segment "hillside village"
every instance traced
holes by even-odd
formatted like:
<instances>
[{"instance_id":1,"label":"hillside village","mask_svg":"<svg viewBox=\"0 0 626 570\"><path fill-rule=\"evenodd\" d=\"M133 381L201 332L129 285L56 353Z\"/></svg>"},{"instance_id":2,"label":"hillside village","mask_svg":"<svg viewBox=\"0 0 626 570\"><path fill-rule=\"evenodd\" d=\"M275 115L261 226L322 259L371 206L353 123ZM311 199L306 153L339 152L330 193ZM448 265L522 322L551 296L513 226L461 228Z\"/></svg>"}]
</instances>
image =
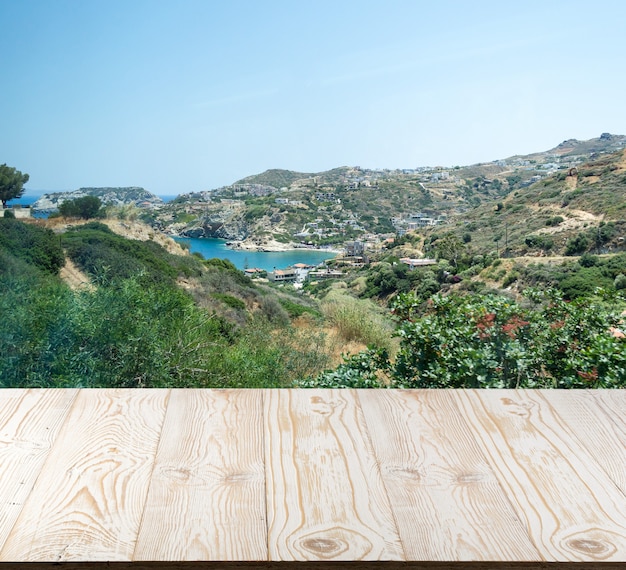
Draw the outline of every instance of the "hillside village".
<instances>
[{"instance_id":1,"label":"hillside village","mask_svg":"<svg viewBox=\"0 0 626 570\"><path fill-rule=\"evenodd\" d=\"M95 193L107 207L92 212L97 221L70 215L22 222L36 207L4 212L0 244L7 295L2 301L23 324L4 323L7 340L18 329L37 336L37 342L14 342L4 351L24 359L35 385L75 385L87 367L99 371L92 384L134 386L265 386L268 378L280 379L279 385L306 387L620 387L626 377L624 349L624 292L626 284L626 136L604 135L590 141L566 141L549 152L464 167L439 167L391 171L344 167L315 175L273 170L216 190L183 195L169 203L159 203L139 188L80 189L85 196ZM192 255L166 236L223 237L236 249L328 248L334 257L319 266L297 263L268 272L249 266L243 272L227 259ZM21 367L10 364L2 381L7 386L21 383ZM70 324L73 333L58 336L66 345L60 352L48 341ZM121 355L113 372L109 345ZM53 198L77 202L74 192ZM45 326L30 327L38 318L51 319ZM212 342L198 344L198 330ZM60 359L53 370L47 365L55 354ZM181 361L188 362L185 374L180 377ZM38 286L23 286L30 279Z\"/></svg>"},{"instance_id":2,"label":"hillside village","mask_svg":"<svg viewBox=\"0 0 626 570\"><path fill-rule=\"evenodd\" d=\"M514 191L521 191L557 175L574 176L577 168L601 154L619 151L626 146L626 136L606 134L588 141L567 140L549 151L462 167L423 167L399 170L367 169L359 167L343 167L320 173L300 173L278 170L270 170L218 189L181 195L171 203L151 209L146 218L154 227L171 234L186 237L216 237L229 240L231 247L263 251L293 247L331 247L346 250L346 245L355 242L361 243L364 251L377 251L392 239L417 230L449 227L468 221L470 212L483 205L503 200Z\"/></svg>"},{"instance_id":3,"label":"hillside village","mask_svg":"<svg viewBox=\"0 0 626 570\"><path fill-rule=\"evenodd\" d=\"M90 194L98 196L106 206L133 205L139 209L141 218L163 234L192 238L213 237L227 240L230 247L250 251L271 251L291 248L328 248L338 252L337 266L362 266L370 257L408 234L418 233L428 237L451 232L485 251L490 248L508 254L532 250L533 246L544 246L550 242L545 237L563 232L562 243L571 237L567 230L576 230L585 223L599 223L606 217L602 212L584 214L568 205L536 204L535 196L549 186L555 196L592 180L583 166L626 147L626 136L605 133L595 139L580 141L570 138L548 151L467 166L426 166L399 170L342 167L320 173L301 173L278 169L247 177L229 186L180 195L173 202L165 203L142 188L84 188L70 193L46 194L33 206L33 211L52 211L63 201ZM402 257L404 263L414 268L419 258L428 258L428 244L425 240ZM548 218L561 221L545 228L544 212L552 212ZM533 219L541 220L534 237L529 235ZM523 210L531 218L525 223L518 223L519 212ZM535 247L545 254L550 248Z\"/></svg>"}]
</instances>

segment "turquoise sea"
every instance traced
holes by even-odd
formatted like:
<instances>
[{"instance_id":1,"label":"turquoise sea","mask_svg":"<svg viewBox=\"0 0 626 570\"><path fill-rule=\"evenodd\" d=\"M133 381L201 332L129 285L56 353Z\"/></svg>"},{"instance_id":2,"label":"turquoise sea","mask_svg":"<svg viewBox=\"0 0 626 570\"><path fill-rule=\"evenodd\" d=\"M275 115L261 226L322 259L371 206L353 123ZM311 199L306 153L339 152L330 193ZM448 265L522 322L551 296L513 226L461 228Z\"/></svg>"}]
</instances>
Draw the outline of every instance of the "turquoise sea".
<instances>
[{"instance_id":1,"label":"turquoise sea","mask_svg":"<svg viewBox=\"0 0 626 570\"><path fill-rule=\"evenodd\" d=\"M282 252L250 252L228 249L225 240L210 238L173 238L180 242L189 243L191 253L200 252L205 259L216 258L229 259L240 271L249 268L257 268L269 271L285 268L297 263L316 265L327 259L335 258L336 253L323 250L315 250L301 249Z\"/></svg>"}]
</instances>

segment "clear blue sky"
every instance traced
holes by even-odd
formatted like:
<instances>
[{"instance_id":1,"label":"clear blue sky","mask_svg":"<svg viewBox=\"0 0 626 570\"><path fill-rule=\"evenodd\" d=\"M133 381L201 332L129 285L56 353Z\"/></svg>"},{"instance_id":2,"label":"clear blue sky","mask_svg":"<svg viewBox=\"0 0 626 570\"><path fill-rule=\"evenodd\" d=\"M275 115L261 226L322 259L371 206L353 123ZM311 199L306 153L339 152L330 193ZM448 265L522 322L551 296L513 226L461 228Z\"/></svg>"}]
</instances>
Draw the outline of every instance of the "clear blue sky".
<instances>
[{"instance_id":1,"label":"clear blue sky","mask_svg":"<svg viewBox=\"0 0 626 570\"><path fill-rule=\"evenodd\" d=\"M30 189L69 190L84 186L142 186L156 194L174 194L215 188L273 167L314 173L342 165L383 168L468 164L551 148L566 138L588 139L606 132L626 135L626 1L526 1L314 0L0 0L0 67L3 77L0 93L0 161L30 174Z\"/></svg>"}]
</instances>

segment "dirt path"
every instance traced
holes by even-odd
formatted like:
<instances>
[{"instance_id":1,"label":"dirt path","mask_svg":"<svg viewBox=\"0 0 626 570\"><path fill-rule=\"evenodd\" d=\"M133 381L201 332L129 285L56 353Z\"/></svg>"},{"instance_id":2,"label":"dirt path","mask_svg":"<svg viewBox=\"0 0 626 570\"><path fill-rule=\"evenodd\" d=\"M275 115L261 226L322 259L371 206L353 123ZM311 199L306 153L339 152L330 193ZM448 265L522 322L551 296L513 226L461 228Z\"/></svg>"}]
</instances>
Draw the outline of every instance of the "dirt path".
<instances>
[{"instance_id":1,"label":"dirt path","mask_svg":"<svg viewBox=\"0 0 626 570\"><path fill-rule=\"evenodd\" d=\"M93 290L94 288L88 276L83 272L68 258L66 258L66 262L60 273L60 277L68 284L71 289L75 290L84 289Z\"/></svg>"}]
</instances>

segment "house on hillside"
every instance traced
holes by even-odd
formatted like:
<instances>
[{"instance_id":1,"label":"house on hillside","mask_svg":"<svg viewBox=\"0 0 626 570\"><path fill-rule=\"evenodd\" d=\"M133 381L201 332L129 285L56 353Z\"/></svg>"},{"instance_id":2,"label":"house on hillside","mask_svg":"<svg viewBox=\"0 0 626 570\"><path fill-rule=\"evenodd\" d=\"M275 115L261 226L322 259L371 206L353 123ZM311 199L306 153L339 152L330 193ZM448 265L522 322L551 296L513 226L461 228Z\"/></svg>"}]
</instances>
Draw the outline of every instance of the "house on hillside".
<instances>
[{"instance_id":1,"label":"house on hillside","mask_svg":"<svg viewBox=\"0 0 626 570\"><path fill-rule=\"evenodd\" d=\"M422 258L401 258L400 262L408 266L410 270L415 269L413 268L432 265L436 265L437 263L436 259Z\"/></svg>"},{"instance_id":2,"label":"house on hillside","mask_svg":"<svg viewBox=\"0 0 626 570\"><path fill-rule=\"evenodd\" d=\"M310 271L307 276L311 279L324 279L339 278L343 276L343 272L342 271L327 269L319 269L321 270Z\"/></svg>"},{"instance_id":3,"label":"house on hillside","mask_svg":"<svg viewBox=\"0 0 626 570\"><path fill-rule=\"evenodd\" d=\"M348 241L345 245L346 257L361 256L364 252L364 243L361 241Z\"/></svg>"},{"instance_id":4,"label":"house on hillside","mask_svg":"<svg viewBox=\"0 0 626 570\"><path fill-rule=\"evenodd\" d=\"M273 282L295 282L297 275L296 269L292 268L288 268L283 270L275 270L268 273L268 279Z\"/></svg>"}]
</instances>

